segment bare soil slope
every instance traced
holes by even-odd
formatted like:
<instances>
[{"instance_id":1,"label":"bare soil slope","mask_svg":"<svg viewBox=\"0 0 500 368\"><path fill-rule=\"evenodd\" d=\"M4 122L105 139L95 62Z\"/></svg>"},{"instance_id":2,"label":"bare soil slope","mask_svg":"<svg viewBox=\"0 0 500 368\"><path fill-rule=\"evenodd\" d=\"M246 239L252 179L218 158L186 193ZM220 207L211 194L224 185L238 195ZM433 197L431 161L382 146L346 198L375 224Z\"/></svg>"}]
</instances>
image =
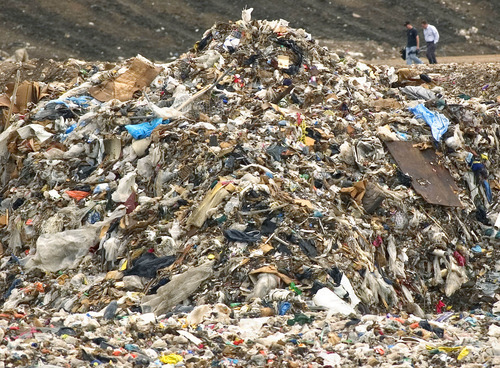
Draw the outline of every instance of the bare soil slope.
<instances>
[{"instance_id":1,"label":"bare soil slope","mask_svg":"<svg viewBox=\"0 0 500 368\"><path fill-rule=\"evenodd\" d=\"M330 40L330 46L341 51L361 52L368 59L393 57L405 42L404 20L411 20L418 27L422 18L437 26L442 36L439 54L445 56L476 54L492 54L500 52L500 36L497 31L500 25L500 8L495 0L422 0L416 1L390 0L304 0L299 2L288 0L277 2L258 0L252 2L240 0L230 1L200 0L109 0L105 1L85 0L31 0L27 2L16 0L3 0L0 12L0 50L11 53L17 48L27 45L30 57L63 59L73 57L91 60L114 60L131 57L139 53L153 60L166 60L172 56L187 50L201 37L204 31L218 21L237 20L245 6L254 8L254 17L262 19L287 19L294 28L304 28L315 37Z\"/></svg>"}]
</instances>

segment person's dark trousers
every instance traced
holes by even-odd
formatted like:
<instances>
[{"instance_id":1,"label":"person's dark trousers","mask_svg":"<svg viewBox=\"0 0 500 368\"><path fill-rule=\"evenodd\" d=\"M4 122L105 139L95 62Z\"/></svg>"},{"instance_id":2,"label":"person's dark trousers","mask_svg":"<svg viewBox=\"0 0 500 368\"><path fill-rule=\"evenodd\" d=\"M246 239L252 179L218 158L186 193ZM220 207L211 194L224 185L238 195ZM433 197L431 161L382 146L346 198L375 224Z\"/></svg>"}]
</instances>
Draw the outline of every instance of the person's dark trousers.
<instances>
[{"instance_id":1,"label":"person's dark trousers","mask_svg":"<svg viewBox=\"0 0 500 368\"><path fill-rule=\"evenodd\" d=\"M436 44L433 42L427 42L427 48L426 55L430 64L437 64L437 62L435 54L436 48Z\"/></svg>"}]
</instances>

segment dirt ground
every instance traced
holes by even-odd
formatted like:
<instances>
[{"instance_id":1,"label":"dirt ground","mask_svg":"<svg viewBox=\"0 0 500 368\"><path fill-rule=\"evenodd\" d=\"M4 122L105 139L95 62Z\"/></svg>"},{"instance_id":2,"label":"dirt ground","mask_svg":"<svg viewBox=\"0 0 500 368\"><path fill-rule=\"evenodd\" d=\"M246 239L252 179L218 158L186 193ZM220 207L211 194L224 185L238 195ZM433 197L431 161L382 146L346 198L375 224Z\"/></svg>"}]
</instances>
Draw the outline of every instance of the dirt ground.
<instances>
[{"instance_id":1,"label":"dirt ground","mask_svg":"<svg viewBox=\"0 0 500 368\"><path fill-rule=\"evenodd\" d=\"M493 54L489 55L475 55L453 56L448 56L440 57L437 55L438 62L441 64L450 64L455 63L462 64L466 63L470 64L479 63L477 64L492 63L500 63L500 54ZM406 65L404 60L400 58L392 58L390 59L381 59L365 60L366 62L377 65L389 65L397 67L402 67ZM427 63L425 55L421 56L421 60Z\"/></svg>"},{"instance_id":2,"label":"dirt ground","mask_svg":"<svg viewBox=\"0 0 500 368\"><path fill-rule=\"evenodd\" d=\"M303 28L315 38L331 40L331 49L360 54L367 59L389 59L397 57L398 51L406 42L404 22L409 19L418 28L423 17L438 27L441 35L439 55L444 56L500 53L500 8L497 0L422 0L410 2L403 0L314 0L270 2L266 0L255 0L250 3L245 0L224 1L208 0L164 0L160 1L144 0L68 0L62 3L58 0L32 0L28 2L16 0L3 0L0 16L0 50L11 55L17 48L26 47L31 57L62 60L71 58L114 61L140 54L154 61L165 61L190 49L215 22L240 19L242 8L254 7L253 15L254 19L286 19L293 28Z\"/></svg>"}]
</instances>

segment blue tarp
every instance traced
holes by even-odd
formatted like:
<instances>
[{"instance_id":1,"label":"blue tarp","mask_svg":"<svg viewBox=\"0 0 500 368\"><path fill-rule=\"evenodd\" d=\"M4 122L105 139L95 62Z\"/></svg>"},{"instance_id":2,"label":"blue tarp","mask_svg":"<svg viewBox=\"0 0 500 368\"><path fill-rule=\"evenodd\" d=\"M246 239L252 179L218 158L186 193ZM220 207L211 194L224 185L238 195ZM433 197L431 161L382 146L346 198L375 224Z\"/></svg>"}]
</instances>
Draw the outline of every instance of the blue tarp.
<instances>
[{"instance_id":1,"label":"blue tarp","mask_svg":"<svg viewBox=\"0 0 500 368\"><path fill-rule=\"evenodd\" d=\"M125 127L130 134L131 134L134 139L143 139L149 137L154 129L161 124L168 124L170 120L164 120L161 118L156 118L151 121L133 125L126 125Z\"/></svg>"},{"instance_id":2,"label":"blue tarp","mask_svg":"<svg viewBox=\"0 0 500 368\"><path fill-rule=\"evenodd\" d=\"M439 141L448 129L450 123L448 119L444 115L428 110L422 103L413 108L410 106L409 111L413 113L417 119L423 119L431 128L432 135L436 141Z\"/></svg>"}]
</instances>

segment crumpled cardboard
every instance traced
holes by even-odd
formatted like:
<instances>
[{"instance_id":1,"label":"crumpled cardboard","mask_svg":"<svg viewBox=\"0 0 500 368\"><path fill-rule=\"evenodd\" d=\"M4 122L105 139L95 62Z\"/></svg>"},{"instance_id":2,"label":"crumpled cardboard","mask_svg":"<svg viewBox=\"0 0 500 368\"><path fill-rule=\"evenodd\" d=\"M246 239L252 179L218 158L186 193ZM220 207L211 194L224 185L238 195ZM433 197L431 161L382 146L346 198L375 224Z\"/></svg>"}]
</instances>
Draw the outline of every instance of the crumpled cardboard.
<instances>
[{"instance_id":1,"label":"crumpled cardboard","mask_svg":"<svg viewBox=\"0 0 500 368\"><path fill-rule=\"evenodd\" d=\"M354 183L352 187L343 188L341 189L341 193L349 194L353 200L354 199L358 204L361 204L364 196L366 192L367 180L363 180L358 182Z\"/></svg>"},{"instance_id":2,"label":"crumpled cardboard","mask_svg":"<svg viewBox=\"0 0 500 368\"><path fill-rule=\"evenodd\" d=\"M43 92L40 88L38 82L24 81L18 86L15 99L12 97L14 92L15 86L14 82L7 85L7 93L1 96L0 97L0 107L5 107L9 108L13 101L12 110L13 113L24 113L28 111L28 103L37 103L42 96Z\"/></svg>"},{"instance_id":3,"label":"crumpled cardboard","mask_svg":"<svg viewBox=\"0 0 500 368\"><path fill-rule=\"evenodd\" d=\"M375 100L372 102L372 106L374 107L377 112L382 110L385 109L397 109L401 108L401 103L399 102L395 99L391 98L387 98L385 99L379 99Z\"/></svg>"},{"instance_id":4,"label":"crumpled cardboard","mask_svg":"<svg viewBox=\"0 0 500 368\"><path fill-rule=\"evenodd\" d=\"M152 82L163 68L156 66L145 59L136 56L133 60L128 70L114 79L106 80L101 85L94 86L89 89L91 96L102 102L106 102L112 99L117 99L121 101L127 101L131 99L136 92L141 90Z\"/></svg>"},{"instance_id":5,"label":"crumpled cardboard","mask_svg":"<svg viewBox=\"0 0 500 368\"><path fill-rule=\"evenodd\" d=\"M5 94L1 94L3 95L0 95L0 108L5 107L5 108L9 108L11 104L10 98Z\"/></svg>"},{"instance_id":6,"label":"crumpled cardboard","mask_svg":"<svg viewBox=\"0 0 500 368\"><path fill-rule=\"evenodd\" d=\"M272 265L268 266L265 266L258 269L252 270L249 274L249 276L252 280L255 283L257 279L256 276L261 273L267 273L272 274L278 276L285 284L289 284L294 281L293 280L287 276L281 273L277 270L276 266Z\"/></svg>"}]
</instances>

